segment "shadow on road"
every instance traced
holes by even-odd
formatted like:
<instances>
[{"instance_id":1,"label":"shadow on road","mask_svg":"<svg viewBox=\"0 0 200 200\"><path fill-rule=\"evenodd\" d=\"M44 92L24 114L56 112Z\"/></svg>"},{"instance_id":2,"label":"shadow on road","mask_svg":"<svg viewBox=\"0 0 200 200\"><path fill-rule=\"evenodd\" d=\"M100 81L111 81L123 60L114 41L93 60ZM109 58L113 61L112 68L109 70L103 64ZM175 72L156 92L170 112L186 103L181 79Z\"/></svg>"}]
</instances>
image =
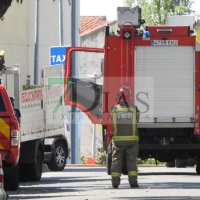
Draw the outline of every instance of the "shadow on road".
<instances>
[{"instance_id":1,"label":"shadow on road","mask_svg":"<svg viewBox=\"0 0 200 200\"><path fill-rule=\"evenodd\" d=\"M134 196L134 200L199 200L199 197L183 196L177 196L173 197L165 196L160 197L156 196L153 196L149 197L135 197ZM133 198L131 197L115 197L115 199L126 200L132 200Z\"/></svg>"},{"instance_id":2,"label":"shadow on road","mask_svg":"<svg viewBox=\"0 0 200 200\"><path fill-rule=\"evenodd\" d=\"M6 191L10 194L9 198L14 200L19 199L24 199L28 200L33 199L52 199L56 198L69 199L73 197L77 197L77 200L82 199L91 199L89 195L89 191L93 191L95 193L100 190L100 194L106 196L104 195L108 193L112 195L108 199L118 199L123 200L128 199L141 200L151 200L149 199L160 200L199 200L199 197L183 196L171 196L155 196L147 197L143 194L145 194L147 190L158 190L162 191L167 190L179 190L183 191L189 189L200 189L200 182L189 182L191 173L185 173L185 182L172 181L160 182L149 183L149 177L145 178L146 175L152 175L156 174L157 176L162 175L168 175L172 174L171 172L167 173L141 173L139 176L143 181L137 191L139 190L140 195L144 195L143 197L137 197L137 195L133 197L123 197L124 191L131 192L134 190L129 188L128 179L127 175L122 176L122 180L127 182L121 184L118 190L111 189L111 185L110 176L106 174L106 171L104 167L70 168L66 167L63 172L66 172L66 176L61 176L61 174L54 172L47 172L52 173L42 177L41 181L37 182L26 182L20 183L20 188L16 191ZM111 194L117 191L121 191L117 197ZM95 172L94 175L88 172ZM70 172L75 172L69 176Z\"/></svg>"}]
</instances>

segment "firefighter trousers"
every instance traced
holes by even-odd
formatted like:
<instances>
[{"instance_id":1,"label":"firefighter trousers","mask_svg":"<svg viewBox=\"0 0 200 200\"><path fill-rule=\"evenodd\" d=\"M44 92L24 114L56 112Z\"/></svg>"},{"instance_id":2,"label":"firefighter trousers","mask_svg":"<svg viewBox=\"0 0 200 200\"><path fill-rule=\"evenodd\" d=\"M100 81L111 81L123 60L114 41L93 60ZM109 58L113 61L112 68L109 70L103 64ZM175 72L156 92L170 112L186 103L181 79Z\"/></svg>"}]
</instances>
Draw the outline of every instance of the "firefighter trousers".
<instances>
[{"instance_id":1,"label":"firefighter trousers","mask_svg":"<svg viewBox=\"0 0 200 200\"><path fill-rule=\"evenodd\" d=\"M112 145L112 160L111 169L112 185L119 186L120 182L121 172L122 174L122 168L123 156L126 156L126 168L127 166L129 184L131 185L137 183L138 170L137 161L138 154L139 150L138 144L135 144L131 146L118 147L113 144Z\"/></svg>"}]
</instances>

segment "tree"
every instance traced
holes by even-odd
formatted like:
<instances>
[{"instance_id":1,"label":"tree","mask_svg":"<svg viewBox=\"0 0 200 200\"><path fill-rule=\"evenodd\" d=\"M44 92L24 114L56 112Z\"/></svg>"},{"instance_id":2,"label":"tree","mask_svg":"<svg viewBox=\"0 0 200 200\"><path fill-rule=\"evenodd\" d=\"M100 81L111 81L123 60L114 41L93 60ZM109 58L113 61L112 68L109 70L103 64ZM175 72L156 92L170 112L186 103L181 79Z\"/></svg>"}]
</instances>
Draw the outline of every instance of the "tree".
<instances>
[{"instance_id":1,"label":"tree","mask_svg":"<svg viewBox=\"0 0 200 200\"><path fill-rule=\"evenodd\" d=\"M193 13L192 6L195 0L123 0L124 5L129 6L136 5L137 3L142 10L142 18L145 19L146 23L146 25L165 25L167 22L167 17L170 15L189 15Z\"/></svg>"}]
</instances>

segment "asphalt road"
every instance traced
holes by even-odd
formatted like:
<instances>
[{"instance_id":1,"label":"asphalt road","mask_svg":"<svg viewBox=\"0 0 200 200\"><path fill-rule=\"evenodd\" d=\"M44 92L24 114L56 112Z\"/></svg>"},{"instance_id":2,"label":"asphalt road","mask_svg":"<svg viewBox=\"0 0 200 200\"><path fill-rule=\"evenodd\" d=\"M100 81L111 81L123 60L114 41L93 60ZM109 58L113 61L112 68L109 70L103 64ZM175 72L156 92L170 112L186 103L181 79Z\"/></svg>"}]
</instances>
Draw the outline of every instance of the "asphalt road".
<instances>
[{"instance_id":1,"label":"asphalt road","mask_svg":"<svg viewBox=\"0 0 200 200\"><path fill-rule=\"evenodd\" d=\"M200 176L196 175L194 167L188 168L177 168L155 167L139 167L139 174L138 179L140 188L136 189L131 189L128 183L127 175L123 175L121 178L121 183L118 189L112 189L110 178L106 173L105 167L81 167L83 166L76 167L68 165L62 172L50 172L45 168L40 182L28 182L20 183L20 188L16 191L7 191L9 194L9 199L20 199L33 200L37 199L50 200L50 199L57 200L92 200L97 199L101 200L105 199L120 200L132 199L137 200L139 199L146 200L152 199L157 200L162 200L166 199L171 200L189 200L187 199L195 200L200 199Z\"/></svg>"}]
</instances>

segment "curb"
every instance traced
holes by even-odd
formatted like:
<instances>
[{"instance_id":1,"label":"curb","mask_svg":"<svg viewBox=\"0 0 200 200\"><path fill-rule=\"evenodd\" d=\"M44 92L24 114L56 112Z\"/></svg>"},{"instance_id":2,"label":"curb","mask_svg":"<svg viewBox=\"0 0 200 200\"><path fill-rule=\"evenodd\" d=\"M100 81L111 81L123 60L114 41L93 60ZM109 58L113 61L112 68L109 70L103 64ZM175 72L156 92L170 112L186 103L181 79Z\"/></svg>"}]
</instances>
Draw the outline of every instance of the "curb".
<instances>
[{"instance_id":1,"label":"curb","mask_svg":"<svg viewBox=\"0 0 200 200\"><path fill-rule=\"evenodd\" d=\"M91 164L66 164L66 167L103 167L101 168L106 167L105 165Z\"/></svg>"},{"instance_id":2,"label":"curb","mask_svg":"<svg viewBox=\"0 0 200 200\"><path fill-rule=\"evenodd\" d=\"M105 168L106 166L105 165L91 164L66 164L66 167L100 167ZM138 167L167 167L164 165L156 165L158 166L154 165L138 165Z\"/></svg>"}]
</instances>

